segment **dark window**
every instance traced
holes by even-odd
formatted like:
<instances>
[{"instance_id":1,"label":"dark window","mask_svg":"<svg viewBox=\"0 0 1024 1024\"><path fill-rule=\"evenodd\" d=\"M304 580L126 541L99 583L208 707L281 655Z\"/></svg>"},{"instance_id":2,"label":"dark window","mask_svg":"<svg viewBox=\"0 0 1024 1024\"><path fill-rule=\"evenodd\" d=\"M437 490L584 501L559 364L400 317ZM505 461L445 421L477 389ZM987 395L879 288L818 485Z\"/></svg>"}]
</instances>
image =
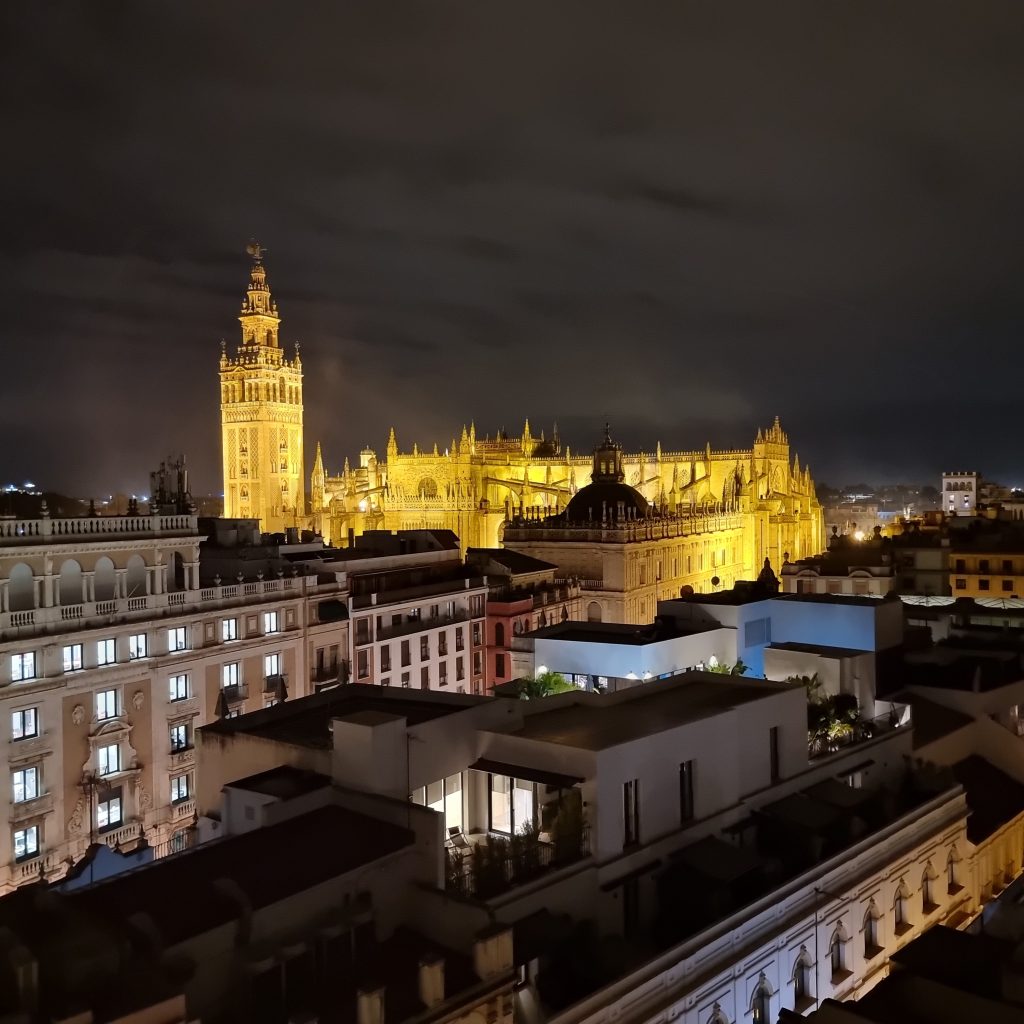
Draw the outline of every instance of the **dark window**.
<instances>
[{"instance_id":1,"label":"dark window","mask_svg":"<svg viewBox=\"0 0 1024 1024\"><path fill-rule=\"evenodd\" d=\"M639 843L639 829L638 780L633 779L623 784L623 809L624 847Z\"/></svg>"},{"instance_id":2,"label":"dark window","mask_svg":"<svg viewBox=\"0 0 1024 1024\"><path fill-rule=\"evenodd\" d=\"M407 667L411 664L410 641L408 640L403 640L401 643L401 664L403 667Z\"/></svg>"},{"instance_id":3,"label":"dark window","mask_svg":"<svg viewBox=\"0 0 1024 1024\"><path fill-rule=\"evenodd\" d=\"M964 559L959 558L955 560L955 571L960 572L966 571L966 564Z\"/></svg>"},{"instance_id":4,"label":"dark window","mask_svg":"<svg viewBox=\"0 0 1024 1024\"><path fill-rule=\"evenodd\" d=\"M843 945L838 935L833 937L830 947L830 955L832 976L834 976L840 973L844 970L843 954Z\"/></svg>"},{"instance_id":5,"label":"dark window","mask_svg":"<svg viewBox=\"0 0 1024 1024\"><path fill-rule=\"evenodd\" d=\"M495 646L500 647L505 647L505 629L504 624L499 622L495 626Z\"/></svg>"},{"instance_id":6,"label":"dark window","mask_svg":"<svg viewBox=\"0 0 1024 1024\"><path fill-rule=\"evenodd\" d=\"M424 689L430 689L430 682L429 667L424 665L421 669L421 687Z\"/></svg>"},{"instance_id":7,"label":"dark window","mask_svg":"<svg viewBox=\"0 0 1024 1024\"><path fill-rule=\"evenodd\" d=\"M495 653L495 674L496 678L503 678L505 674L505 655L501 652Z\"/></svg>"},{"instance_id":8,"label":"dark window","mask_svg":"<svg viewBox=\"0 0 1024 1024\"><path fill-rule=\"evenodd\" d=\"M770 728L769 733L770 755L770 778L773 783L778 781L781 777L780 770L779 731L779 727L775 726Z\"/></svg>"},{"instance_id":9,"label":"dark window","mask_svg":"<svg viewBox=\"0 0 1024 1024\"><path fill-rule=\"evenodd\" d=\"M420 660L428 660L430 657L430 641L429 636L421 636L420 641Z\"/></svg>"},{"instance_id":10,"label":"dark window","mask_svg":"<svg viewBox=\"0 0 1024 1024\"><path fill-rule=\"evenodd\" d=\"M1011 592L1013 588L1013 581L1008 579L1003 579L1001 585L1002 591L1007 592Z\"/></svg>"},{"instance_id":11,"label":"dark window","mask_svg":"<svg viewBox=\"0 0 1024 1024\"><path fill-rule=\"evenodd\" d=\"M1013 573L1013 561L1005 558L1002 562L1002 570L1004 573L1011 574Z\"/></svg>"},{"instance_id":12,"label":"dark window","mask_svg":"<svg viewBox=\"0 0 1024 1024\"><path fill-rule=\"evenodd\" d=\"M960 590L966 589L966 578L957 578L955 581L955 589Z\"/></svg>"},{"instance_id":13,"label":"dark window","mask_svg":"<svg viewBox=\"0 0 1024 1024\"><path fill-rule=\"evenodd\" d=\"M391 660L390 647L387 645L382 646L380 655L381 659L381 669L383 673L391 670Z\"/></svg>"},{"instance_id":14,"label":"dark window","mask_svg":"<svg viewBox=\"0 0 1024 1024\"><path fill-rule=\"evenodd\" d=\"M694 818L694 764L691 759L680 764L679 773L680 820L683 825Z\"/></svg>"},{"instance_id":15,"label":"dark window","mask_svg":"<svg viewBox=\"0 0 1024 1024\"><path fill-rule=\"evenodd\" d=\"M979 559L979 572L985 573L989 572L989 559Z\"/></svg>"},{"instance_id":16,"label":"dark window","mask_svg":"<svg viewBox=\"0 0 1024 1024\"><path fill-rule=\"evenodd\" d=\"M989 579L979 579L978 584L979 590L986 591L990 590L990 583Z\"/></svg>"}]
</instances>

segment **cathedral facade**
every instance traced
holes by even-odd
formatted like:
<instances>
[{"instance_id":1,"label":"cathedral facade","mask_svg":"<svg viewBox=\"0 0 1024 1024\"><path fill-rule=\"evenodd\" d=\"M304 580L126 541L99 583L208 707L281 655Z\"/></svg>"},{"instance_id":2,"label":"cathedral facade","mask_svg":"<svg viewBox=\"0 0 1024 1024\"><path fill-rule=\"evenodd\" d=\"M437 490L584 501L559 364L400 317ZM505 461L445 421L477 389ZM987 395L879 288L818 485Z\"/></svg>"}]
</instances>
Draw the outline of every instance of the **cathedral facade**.
<instances>
[{"instance_id":1,"label":"cathedral facade","mask_svg":"<svg viewBox=\"0 0 1024 1024\"><path fill-rule=\"evenodd\" d=\"M633 593L632 598L602 600L601 616L621 615L620 621L649 621L658 600L678 596L685 587L702 593L731 586L736 580L756 578L767 559L778 571L784 562L821 551L824 543L822 512L809 470L791 453L789 439L777 421L757 433L749 450L663 450L659 444L653 452L624 453L608 437L592 454L575 455L553 431L551 437L533 435L528 421L520 436L478 437L472 425L442 449L400 451L392 429L383 462L371 448L364 449L355 468L347 462L339 476L327 475L319 445L310 488L314 527L333 543L342 545L366 529L451 529L465 548L507 545L559 565L562 572L595 583L611 582L617 593ZM631 515L619 518L616 500L603 514L595 505L584 519L564 520L574 498L607 473L601 452L614 452L616 480L637 496ZM610 571L615 580L605 581L600 555L615 544L628 544L634 568Z\"/></svg>"},{"instance_id":2,"label":"cathedral facade","mask_svg":"<svg viewBox=\"0 0 1024 1024\"><path fill-rule=\"evenodd\" d=\"M279 340L280 317L268 285L260 246L253 242L248 250L253 262L248 289L240 310L241 338L236 351L230 356L223 341L220 365L224 516L228 518L258 518L264 532L277 533L293 526L303 526L307 523L304 485L302 367L297 344L293 358L288 360Z\"/></svg>"}]
</instances>

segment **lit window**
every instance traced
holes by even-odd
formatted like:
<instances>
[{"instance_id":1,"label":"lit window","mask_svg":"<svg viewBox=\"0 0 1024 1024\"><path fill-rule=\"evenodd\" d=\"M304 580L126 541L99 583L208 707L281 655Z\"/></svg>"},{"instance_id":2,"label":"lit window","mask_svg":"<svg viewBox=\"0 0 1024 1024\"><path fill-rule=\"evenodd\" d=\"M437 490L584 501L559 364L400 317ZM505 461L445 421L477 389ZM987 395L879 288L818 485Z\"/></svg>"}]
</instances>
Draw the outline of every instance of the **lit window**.
<instances>
[{"instance_id":1,"label":"lit window","mask_svg":"<svg viewBox=\"0 0 1024 1024\"><path fill-rule=\"evenodd\" d=\"M186 627L175 627L168 630L168 652L174 652L183 651L187 649Z\"/></svg>"},{"instance_id":2,"label":"lit window","mask_svg":"<svg viewBox=\"0 0 1024 1024\"><path fill-rule=\"evenodd\" d=\"M229 663L222 666L222 687L235 687L239 685L239 663Z\"/></svg>"},{"instance_id":3,"label":"lit window","mask_svg":"<svg viewBox=\"0 0 1024 1024\"><path fill-rule=\"evenodd\" d=\"M188 799L189 795L189 774L185 774L177 776L171 778L171 802L176 803Z\"/></svg>"},{"instance_id":4,"label":"lit window","mask_svg":"<svg viewBox=\"0 0 1024 1024\"><path fill-rule=\"evenodd\" d=\"M112 689L96 692L96 716L97 720L102 721L117 717L118 713L118 692Z\"/></svg>"},{"instance_id":5,"label":"lit window","mask_svg":"<svg viewBox=\"0 0 1024 1024\"><path fill-rule=\"evenodd\" d=\"M100 775L107 775L119 772L121 768L120 748L117 743L97 748L97 757L98 771Z\"/></svg>"},{"instance_id":6,"label":"lit window","mask_svg":"<svg viewBox=\"0 0 1024 1024\"><path fill-rule=\"evenodd\" d=\"M279 632L279 616L277 611L273 611L264 613L264 634L273 634Z\"/></svg>"},{"instance_id":7,"label":"lit window","mask_svg":"<svg viewBox=\"0 0 1024 1024\"><path fill-rule=\"evenodd\" d=\"M74 644L63 646L63 672L69 672L81 670L83 666L83 648L81 644Z\"/></svg>"},{"instance_id":8,"label":"lit window","mask_svg":"<svg viewBox=\"0 0 1024 1024\"><path fill-rule=\"evenodd\" d=\"M170 677L169 685L170 697L171 702L178 701L187 699L189 695L189 678L187 674L182 674Z\"/></svg>"},{"instance_id":9,"label":"lit window","mask_svg":"<svg viewBox=\"0 0 1024 1024\"><path fill-rule=\"evenodd\" d=\"M281 653L275 653L265 656L264 661L265 676L269 677L281 675Z\"/></svg>"},{"instance_id":10,"label":"lit window","mask_svg":"<svg viewBox=\"0 0 1024 1024\"><path fill-rule=\"evenodd\" d=\"M221 631L222 641L232 641L237 639L237 618L222 619L221 626Z\"/></svg>"},{"instance_id":11,"label":"lit window","mask_svg":"<svg viewBox=\"0 0 1024 1024\"><path fill-rule=\"evenodd\" d=\"M120 792L115 795L111 795L97 803L97 826L100 831L108 830L119 826L122 822L122 808Z\"/></svg>"},{"instance_id":12,"label":"lit window","mask_svg":"<svg viewBox=\"0 0 1024 1024\"><path fill-rule=\"evenodd\" d=\"M38 736L38 722L37 709L33 707L19 710L12 712L12 740L28 739Z\"/></svg>"},{"instance_id":13,"label":"lit window","mask_svg":"<svg viewBox=\"0 0 1024 1024\"><path fill-rule=\"evenodd\" d=\"M14 832L14 853L16 862L35 857L39 852L39 827L34 825Z\"/></svg>"},{"instance_id":14,"label":"lit window","mask_svg":"<svg viewBox=\"0 0 1024 1024\"><path fill-rule=\"evenodd\" d=\"M16 682L30 680L36 678L36 663L35 652L29 652L12 655L12 681Z\"/></svg>"},{"instance_id":15,"label":"lit window","mask_svg":"<svg viewBox=\"0 0 1024 1024\"><path fill-rule=\"evenodd\" d=\"M114 638L109 638L97 641L97 664L101 666L115 663L116 659L116 647Z\"/></svg>"},{"instance_id":16,"label":"lit window","mask_svg":"<svg viewBox=\"0 0 1024 1024\"><path fill-rule=\"evenodd\" d=\"M12 776L13 803L21 803L35 799L39 794L38 786L39 778L39 769L33 766L13 771Z\"/></svg>"},{"instance_id":17,"label":"lit window","mask_svg":"<svg viewBox=\"0 0 1024 1024\"><path fill-rule=\"evenodd\" d=\"M133 635L129 637L129 660L135 660L147 657L147 635L144 633Z\"/></svg>"},{"instance_id":18,"label":"lit window","mask_svg":"<svg viewBox=\"0 0 1024 1024\"><path fill-rule=\"evenodd\" d=\"M177 752L187 749L189 745L188 725L183 723L170 727L170 747L172 752Z\"/></svg>"}]
</instances>

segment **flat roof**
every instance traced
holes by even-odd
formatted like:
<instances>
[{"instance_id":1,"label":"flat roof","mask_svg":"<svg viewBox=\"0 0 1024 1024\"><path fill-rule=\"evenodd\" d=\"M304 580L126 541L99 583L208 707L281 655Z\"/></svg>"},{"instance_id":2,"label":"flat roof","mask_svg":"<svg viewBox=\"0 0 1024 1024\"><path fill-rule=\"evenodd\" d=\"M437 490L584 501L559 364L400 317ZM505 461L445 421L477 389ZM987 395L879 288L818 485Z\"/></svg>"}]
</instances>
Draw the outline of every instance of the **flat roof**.
<instances>
[{"instance_id":1,"label":"flat roof","mask_svg":"<svg viewBox=\"0 0 1024 1024\"><path fill-rule=\"evenodd\" d=\"M776 643L768 644L768 649L773 649L805 653L814 653L826 658L832 658L837 659L874 653L860 649L796 642L786 642Z\"/></svg>"},{"instance_id":2,"label":"flat roof","mask_svg":"<svg viewBox=\"0 0 1024 1024\"><path fill-rule=\"evenodd\" d=\"M557 570L558 566L554 563L542 560L533 556L507 548L479 548L469 547L467 551L467 559L477 556L485 556L490 560L510 570L514 574Z\"/></svg>"},{"instance_id":3,"label":"flat roof","mask_svg":"<svg viewBox=\"0 0 1024 1024\"><path fill-rule=\"evenodd\" d=\"M309 793L330 786L331 779L317 772L305 770L288 765L283 765L226 784L225 788L232 788L274 797L285 800Z\"/></svg>"},{"instance_id":4,"label":"flat roof","mask_svg":"<svg viewBox=\"0 0 1024 1024\"><path fill-rule=\"evenodd\" d=\"M629 646L642 646L699 634L723 628L718 622L688 622L680 628L675 622L668 624L657 623L638 625L619 623L604 623L581 621L566 621L532 631L526 635L535 638L579 642L602 643Z\"/></svg>"},{"instance_id":5,"label":"flat roof","mask_svg":"<svg viewBox=\"0 0 1024 1024\"><path fill-rule=\"evenodd\" d=\"M268 906L414 844L415 838L411 830L332 805L244 834L206 843L179 855L167 858L69 894L72 905L104 919L122 920L133 914L144 913L153 921L166 945L171 946L238 918L239 904L217 885L223 880L240 889L254 910ZM168 898L174 893L188 894L186 900Z\"/></svg>"},{"instance_id":6,"label":"flat roof","mask_svg":"<svg viewBox=\"0 0 1024 1024\"><path fill-rule=\"evenodd\" d=\"M722 713L738 706L777 695L792 688L788 685L765 680L745 681L739 678L704 672L687 672L662 680L641 685L614 695L581 694L572 705L527 714L522 727L510 735L587 750L606 749Z\"/></svg>"},{"instance_id":7,"label":"flat roof","mask_svg":"<svg viewBox=\"0 0 1024 1024\"><path fill-rule=\"evenodd\" d=\"M970 811L967 821L967 837L973 844L982 841L1002 826L1024 812L1024 786L979 755L972 755L951 766L951 770L957 782L963 786Z\"/></svg>"},{"instance_id":8,"label":"flat roof","mask_svg":"<svg viewBox=\"0 0 1024 1024\"><path fill-rule=\"evenodd\" d=\"M867 607L876 607L888 603L899 603L890 598L887 602L884 597L873 597L866 595L791 593L777 594L779 601L845 605Z\"/></svg>"},{"instance_id":9,"label":"flat roof","mask_svg":"<svg viewBox=\"0 0 1024 1024\"><path fill-rule=\"evenodd\" d=\"M232 719L221 719L202 727L200 731L220 735L245 734L292 745L320 749L332 748L331 719L369 714L404 717L410 727L458 712L496 698L372 686L367 684L351 683L337 686L313 695L288 701Z\"/></svg>"}]
</instances>

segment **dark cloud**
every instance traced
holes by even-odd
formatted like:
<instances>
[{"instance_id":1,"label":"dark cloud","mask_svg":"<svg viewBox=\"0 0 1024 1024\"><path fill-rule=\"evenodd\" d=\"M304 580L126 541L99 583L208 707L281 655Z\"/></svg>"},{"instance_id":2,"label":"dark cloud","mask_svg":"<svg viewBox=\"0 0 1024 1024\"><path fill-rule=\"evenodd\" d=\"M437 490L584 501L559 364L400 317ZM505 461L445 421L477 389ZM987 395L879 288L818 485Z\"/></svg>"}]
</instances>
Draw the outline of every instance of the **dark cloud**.
<instances>
[{"instance_id":1,"label":"dark cloud","mask_svg":"<svg viewBox=\"0 0 1024 1024\"><path fill-rule=\"evenodd\" d=\"M1017 478L1017 372L1024 307L1020 279L1024 19L1017 5L699 5L266 4L224 2L213 5L67 4L58 18L41 4L5 9L0 85L8 101L0 175L5 210L0 245L5 371L0 427L9 439L0 477L30 477L83 493L140 487L165 449L187 451L199 490L216 490L219 476L217 361L220 337L235 342L249 237L263 240L285 340L303 344L308 446L320 439L331 468L369 442L381 450L392 423L403 445L444 443L471 418L483 431L556 421L574 448L586 449L606 416L632 446L742 445L777 412L818 477L933 476L954 462Z\"/></svg>"}]
</instances>

